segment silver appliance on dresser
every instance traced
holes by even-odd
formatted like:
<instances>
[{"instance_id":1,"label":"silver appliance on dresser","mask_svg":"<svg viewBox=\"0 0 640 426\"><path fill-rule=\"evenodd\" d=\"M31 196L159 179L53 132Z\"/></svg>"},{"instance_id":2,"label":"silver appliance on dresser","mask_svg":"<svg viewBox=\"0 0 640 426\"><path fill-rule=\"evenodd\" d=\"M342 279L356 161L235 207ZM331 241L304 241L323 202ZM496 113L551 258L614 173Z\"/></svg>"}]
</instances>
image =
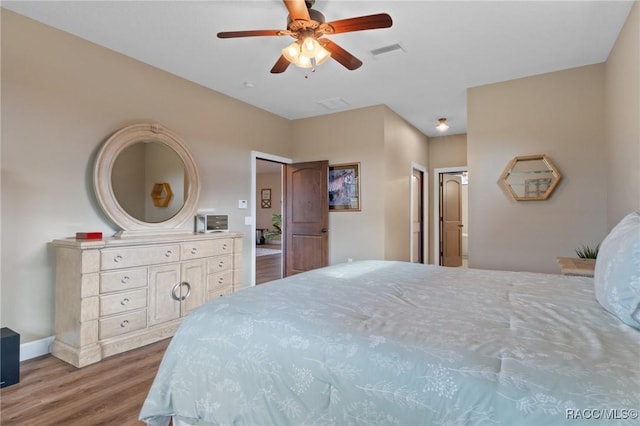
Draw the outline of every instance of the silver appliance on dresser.
<instances>
[{"instance_id":1,"label":"silver appliance on dresser","mask_svg":"<svg viewBox=\"0 0 640 426\"><path fill-rule=\"evenodd\" d=\"M195 216L194 221L195 232L199 233L222 232L226 232L229 230L228 223L228 215L215 215L200 213Z\"/></svg>"}]
</instances>

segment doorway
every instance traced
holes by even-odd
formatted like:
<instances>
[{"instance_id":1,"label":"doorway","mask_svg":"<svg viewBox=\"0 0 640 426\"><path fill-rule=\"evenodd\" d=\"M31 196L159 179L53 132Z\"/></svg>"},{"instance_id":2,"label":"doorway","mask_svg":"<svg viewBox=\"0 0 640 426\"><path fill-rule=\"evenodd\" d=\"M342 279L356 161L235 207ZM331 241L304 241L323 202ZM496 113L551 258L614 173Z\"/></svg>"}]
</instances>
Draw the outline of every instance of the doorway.
<instances>
[{"instance_id":1,"label":"doorway","mask_svg":"<svg viewBox=\"0 0 640 426\"><path fill-rule=\"evenodd\" d=\"M433 241L434 259L434 264L438 265L456 267L468 267L468 241L469 237L468 218L468 175L466 167L454 167L456 168L434 169L434 197L433 220L434 237Z\"/></svg>"},{"instance_id":2,"label":"doorway","mask_svg":"<svg viewBox=\"0 0 640 426\"><path fill-rule=\"evenodd\" d=\"M282 278L283 261L282 226L282 178L283 163L257 158L256 163L256 182L257 196L255 202L256 208L255 263L255 282L258 284Z\"/></svg>"},{"instance_id":3,"label":"doorway","mask_svg":"<svg viewBox=\"0 0 640 426\"><path fill-rule=\"evenodd\" d=\"M252 215L248 221L251 225L251 286L283 277L283 261L285 254L285 246L282 242L282 231L284 231L283 218L283 177L284 165L292 163L291 159L260 152L252 152Z\"/></svg>"},{"instance_id":4,"label":"doorway","mask_svg":"<svg viewBox=\"0 0 640 426\"><path fill-rule=\"evenodd\" d=\"M411 190L410 209L411 215L410 258L412 263L427 263L428 257L427 246L428 248L428 242L426 226L427 199L426 195L427 181L426 167L412 162L411 169Z\"/></svg>"},{"instance_id":5,"label":"doorway","mask_svg":"<svg viewBox=\"0 0 640 426\"><path fill-rule=\"evenodd\" d=\"M291 159L258 152L252 151L251 175L252 215L245 217L245 225L251 225L251 253L250 286L256 286L257 254L265 251L259 249L263 239L267 242L266 236L274 225L273 221L258 223L258 211L271 207L270 215L280 214L280 266L276 267L273 279L277 279L277 272L282 277L328 265L328 221L329 217L328 190L328 160L293 163ZM267 185L259 187L258 167L270 166L275 162L279 168L279 175ZM280 196L275 196L275 187L279 188ZM273 212L274 204L278 206Z\"/></svg>"}]
</instances>

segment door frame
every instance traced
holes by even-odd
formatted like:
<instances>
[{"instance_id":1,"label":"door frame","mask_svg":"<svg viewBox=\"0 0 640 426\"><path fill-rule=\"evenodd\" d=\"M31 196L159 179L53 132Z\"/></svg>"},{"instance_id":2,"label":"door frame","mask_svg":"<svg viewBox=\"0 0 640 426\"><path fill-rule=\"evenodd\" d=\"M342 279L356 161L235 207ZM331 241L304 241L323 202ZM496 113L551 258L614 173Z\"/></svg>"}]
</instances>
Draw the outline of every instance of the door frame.
<instances>
[{"instance_id":1,"label":"door frame","mask_svg":"<svg viewBox=\"0 0 640 426\"><path fill-rule=\"evenodd\" d=\"M251 245L250 252L250 286L256 286L256 231L257 209L256 203L257 191L256 173L257 173L257 159L271 161L283 164L289 164L294 163L292 159L262 152L256 151L251 151L251 214L250 225L251 229L250 234ZM282 248L283 252L282 255L285 255L284 250L286 249L283 244Z\"/></svg>"},{"instance_id":2,"label":"door frame","mask_svg":"<svg viewBox=\"0 0 640 426\"><path fill-rule=\"evenodd\" d=\"M440 180L439 178L440 174L443 174L459 172L468 172L468 166L460 166L458 167L437 168L433 169L433 208L432 213L433 235L433 244L432 248L433 252L433 265L440 265L440 248L439 244L441 239L439 222L440 206L440 189L439 184Z\"/></svg>"},{"instance_id":3,"label":"door frame","mask_svg":"<svg viewBox=\"0 0 640 426\"><path fill-rule=\"evenodd\" d=\"M414 218L414 205L413 194L414 188L413 171L416 170L422 172L423 179L422 186L422 223L423 230L422 231L423 237L422 241L423 259L423 263L427 264L429 257L428 243L429 239L428 222L428 185L429 177L426 167L420 164L411 161L410 176L410 226L409 232L410 254L409 258L411 262L413 258L413 237L412 226Z\"/></svg>"}]
</instances>

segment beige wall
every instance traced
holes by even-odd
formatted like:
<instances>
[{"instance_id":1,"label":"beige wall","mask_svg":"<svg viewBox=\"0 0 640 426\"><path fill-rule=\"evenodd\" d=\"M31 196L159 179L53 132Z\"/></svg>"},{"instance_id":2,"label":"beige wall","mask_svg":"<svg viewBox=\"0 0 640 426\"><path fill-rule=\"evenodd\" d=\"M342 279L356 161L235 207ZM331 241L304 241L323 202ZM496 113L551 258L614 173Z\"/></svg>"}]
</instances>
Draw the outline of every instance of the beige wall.
<instances>
[{"instance_id":1,"label":"beige wall","mask_svg":"<svg viewBox=\"0 0 640 426\"><path fill-rule=\"evenodd\" d=\"M330 165L335 164L360 162L361 212L330 212L329 223L329 259L331 264L343 262L350 258L355 260L368 259L394 259L409 260L410 242L409 224L411 167L411 161L427 166L427 138L386 106L375 106L340 113L293 121L293 155L295 161L329 160Z\"/></svg>"},{"instance_id":2,"label":"beige wall","mask_svg":"<svg viewBox=\"0 0 640 426\"><path fill-rule=\"evenodd\" d=\"M355 260L368 259L384 259L385 254L384 239L384 211L385 193L379 189L384 188L384 122L385 106L377 106L361 109L292 121L293 149L293 158L296 162L320 160L328 160L330 165L335 164L360 162L361 212L329 212L329 264L345 262L349 257Z\"/></svg>"},{"instance_id":3,"label":"beige wall","mask_svg":"<svg viewBox=\"0 0 640 426\"><path fill-rule=\"evenodd\" d=\"M250 239L243 219L251 210L237 210L237 199L251 199L251 149L287 157L291 155L289 121L126 57L2 9L1 37L2 81L2 245L1 324L20 332L23 343L52 335L53 325L54 255L47 243L54 239L74 235L76 231L101 231L110 236L115 230L102 215L93 195L92 176L93 162L100 145L116 130L132 123L152 121L159 122L182 137L193 153L201 174L202 186L199 209L215 208L217 214L229 214L230 229L245 231L243 277L246 285L250 272Z\"/></svg>"},{"instance_id":4,"label":"beige wall","mask_svg":"<svg viewBox=\"0 0 640 426\"><path fill-rule=\"evenodd\" d=\"M428 160L428 152L427 137L412 126L390 109L385 106L384 111L384 190L384 207L385 259L409 261L411 244L411 202L411 188L412 162L426 168Z\"/></svg>"},{"instance_id":5,"label":"beige wall","mask_svg":"<svg viewBox=\"0 0 640 426\"><path fill-rule=\"evenodd\" d=\"M470 228L474 231L469 240L469 266L483 268L558 273L556 256L573 256L575 248L582 244L594 245L600 242L606 234L606 178L604 118L604 64L588 66L474 88L468 90L468 151ZM549 200L531 202L516 202L499 186L499 178L508 162L516 155L547 154L564 177Z\"/></svg>"},{"instance_id":6,"label":"beige wall","mask_svg":"<svg viewBox=\"0 0 640 426\"><path fill-rule=\"evenodd\" d=\"M469 266L476 267L556 272L555 256L573 256L575 248L582 244L597 245L621 217L633 210L640 211L640 5L636 1L606 63L470 89L468 93L468 163L470 175L470 227L474 230L469 245ZM513 156L532 153L547 153L563 174L563 180L549 201L531 203L513 202L497 186L497 179L507 161Z\"/></svg>"},{"instance_id":7,"label":"beige wall","mask_svg":"<svg viewBox=\"0 0 640 426\"><path fill-rule=\"evenodd\" d=\"M640 3L636 2L606 63L605 70L605 107L606 161L608 171L607 200L607 228L612 228L623 216L632 211L640 211L640 40Z\"/></svg>"}]
</instances>

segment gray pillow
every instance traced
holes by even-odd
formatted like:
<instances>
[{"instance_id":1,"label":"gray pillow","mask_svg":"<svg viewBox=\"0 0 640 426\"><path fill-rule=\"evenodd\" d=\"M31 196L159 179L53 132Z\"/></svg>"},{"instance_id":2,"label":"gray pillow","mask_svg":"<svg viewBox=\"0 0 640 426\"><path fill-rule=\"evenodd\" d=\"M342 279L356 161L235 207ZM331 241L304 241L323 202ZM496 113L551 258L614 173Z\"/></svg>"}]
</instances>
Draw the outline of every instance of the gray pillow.
<instances>
[{"instance_id":1,"label":"gray pillow","mask_svg":"<svg viewBox=\"0 0 640 426\"><path fill-rule=\"evenodd\" d=\"M635 211L626 216L614 227L601 244L596 261L594 277L595 291L596 298L603 308L613 314L626 324L640 330L640 214Z\"/></svg>"}]
</instances>

